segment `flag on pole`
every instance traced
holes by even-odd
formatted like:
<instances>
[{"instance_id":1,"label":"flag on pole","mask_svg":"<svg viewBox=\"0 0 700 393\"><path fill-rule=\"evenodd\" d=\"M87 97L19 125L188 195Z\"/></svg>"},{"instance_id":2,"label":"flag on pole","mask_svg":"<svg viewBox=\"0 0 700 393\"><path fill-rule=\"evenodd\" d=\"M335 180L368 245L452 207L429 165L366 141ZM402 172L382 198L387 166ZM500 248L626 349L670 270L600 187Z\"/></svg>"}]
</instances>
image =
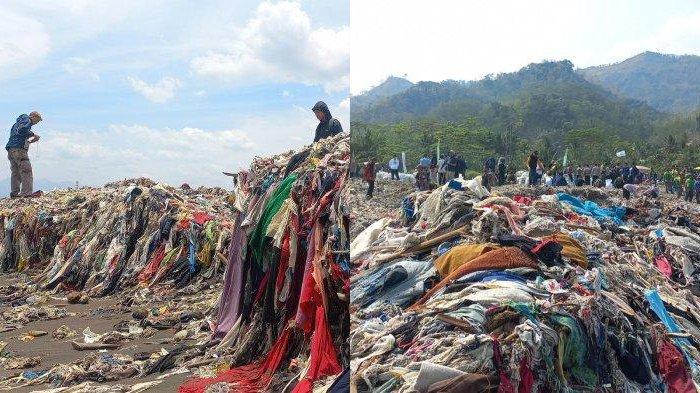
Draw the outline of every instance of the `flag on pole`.
<instances>
[{"instance_id":1,"label":"flag on pole","mask_svg":"<svg viewBox=\"0 0 700 393\"><path fill-rule=\"evenodd\" d=\"M438 138L437 149L437 159L440 159L441 155L440 154L440 141Z\"/></svg>"},{"instance_id":2,"label":"flag on pole","mask_svg":"<svg viewBox=\"0 0 700 393\"><path fill-rule=\"evenodd\" d=\"M406 166L406 157L405 152L402 152L402 159L403 173L407 173Z\"/></svg>"},{"instance_id":3,"label":"flag on pole","mask_svg":"<svg viewBox=\"0 0 700 393\"><path fill-rule=\"evenodd\" d=\"M568 147L565 151L565 153L563 159L563 167L566 167L568 162Z\"/></svg>"}]
</instances>

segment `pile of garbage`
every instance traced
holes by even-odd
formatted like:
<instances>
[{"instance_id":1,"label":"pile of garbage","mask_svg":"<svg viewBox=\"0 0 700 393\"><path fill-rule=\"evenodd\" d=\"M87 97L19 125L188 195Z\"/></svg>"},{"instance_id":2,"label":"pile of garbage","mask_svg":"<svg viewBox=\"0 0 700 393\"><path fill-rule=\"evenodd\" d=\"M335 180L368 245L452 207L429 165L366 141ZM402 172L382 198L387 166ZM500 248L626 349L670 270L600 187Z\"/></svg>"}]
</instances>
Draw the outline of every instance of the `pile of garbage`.
<instances>
[{"instance_id":1,"label":"pile of garbage","mask_svg":"<svg viewBox=\"0 0 700 393\"><path fill-rule=\"evenodd\" d=\"M401 219L400 211L397 211L393 206L400 206L405 196L415 190L415 182L405 182L387 179L376 179L373 198L367 200L366 191L368 186L366 182L358 178L352 178L348 184L348 189L349 199L348 204L351 208L352 212L351 223L351 238L353 239L368 226L382 218Z\"/></svg>"},{"instance_id":2,"label":"pile of garbage","mask_svg":"<svg viewBox=\"0 0 700 393\"><path fill-rule=\"evenodd\" d=\"M104 296L124 288L169 282L180 288L187 286L196 275L212 278L223 270L230 235L231 201L227 199L228 192L218 188L202 188L194 190L187 185L175 188L142 178L110 183L103 187L56 190L36 198L6 199L0 206L0 235L4 240L0 245L0 272L22 271L28 268L41 268L43 272L35 279L44 290L61 289L73 291L84 291L91 296Z\"/></svg>"},{"instance_id":3,"label":"pile of garbage","mask_svg":"<svg viewBox=\"0 0 700 393\"><path fill-rule=\"evenodd\" d=\"M474 181L455 180L433 191L411 193L401 208L404 219L399 226L386 219L376 220L354 239L351 246L352 277L351 282L351 388L359 392L538 392L542 391L695 392L700 382L700 268L700 212L697 207L674 199L638 197L623 202L617 190L576 189L576 193L596 200L573 196L574 190L510 186L507 197L498 187L489 192Z\"/></svg>"},{"instance_id":4,"label":"pile of garbage","mask_svg":"<svg viewBox=\"0 0 700 393\"><path fill-rule=\"evenodd\" d=\"M350 154L348 134L342 134L316 143L298 152L289 152L270 158L255 158L249 170L234 174L235 215L222 293L218 304L212 339L205 345L204 353L196 361L185 365L201 376L180 385L179 392L230 391L288 391L299 392L347 390L349 355L348 339L349 331L349 212L344 191Z\"/></svg>"}]
</instances>

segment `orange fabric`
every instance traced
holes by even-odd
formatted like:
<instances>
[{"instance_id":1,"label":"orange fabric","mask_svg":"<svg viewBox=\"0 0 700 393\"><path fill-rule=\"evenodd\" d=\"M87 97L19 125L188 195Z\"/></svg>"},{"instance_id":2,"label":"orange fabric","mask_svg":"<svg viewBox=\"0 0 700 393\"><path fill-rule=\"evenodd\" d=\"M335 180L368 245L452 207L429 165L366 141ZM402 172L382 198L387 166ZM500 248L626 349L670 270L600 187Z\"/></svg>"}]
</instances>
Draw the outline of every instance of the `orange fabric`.
<instances>
[{"instance_id":1,"label":"orange fabric","mask_svg":"<svg viewBox=\"0 0 700 393\"><path fill-rule=\"evenodd\" d=\"M485 243L483 244L460 244L455 246L439 257L434 262L435 268L443 278L464 264L487 252L500 248L499 245L491 243Z\"/></svg>"},{"instance_id":2,"label":"orange fabric","mask_svg":"<svg viewBox=\"0 0 700 393\"><path fill-rule=\"evenodd\" d=\"M573 263L583 268L587 268L588 262L584 248L580 244L579 242L567 234L559 232L553 235L543 238L543 240L547 239L551 239L559 243L563 248L561 253L563 257L567 258Z\"/></svg>"},{"instance_id":3,"label":"orange fabric","mask_svg":"<svg viewBox=\"0 0 700 393\"><path fill-rule=\"evenodd\" d=\"M436 293L450 283L467 274L478 271L497 269L506 269L524 267L538 269L538 265L532 257L517 247L504 247L487 252L480 256L464 264L452 272L435 286L429 290L426 294L407 310L414 310L424 303Z\"/></svg>"}]
</instances>

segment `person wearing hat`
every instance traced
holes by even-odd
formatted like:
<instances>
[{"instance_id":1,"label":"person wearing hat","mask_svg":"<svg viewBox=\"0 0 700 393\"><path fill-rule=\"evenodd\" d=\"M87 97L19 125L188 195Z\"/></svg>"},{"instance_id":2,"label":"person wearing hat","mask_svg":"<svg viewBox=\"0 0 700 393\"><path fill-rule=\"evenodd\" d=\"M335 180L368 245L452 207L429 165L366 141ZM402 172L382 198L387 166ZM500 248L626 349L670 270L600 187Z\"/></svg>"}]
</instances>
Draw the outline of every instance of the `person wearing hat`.
<instances>
[{"instance_id":1,"label":"person wearing hat","mask_svg":"<svg viewBox=\"0 0 700 393\"><path fill-rule=\"evenodd\" d=\"M11 177L11 197L26 196L31 196L33 192L33 177L31 164L29 160L28 153L29 144L39 141L40 137L31 130L32 126L43 120L39 112L33 111L29 115L23 114L19 116L11 129L9 139L6 145L6 149L8 153L8 159L10 163Z\"/></svg>"},{"instance_id":2,"label":"person wearing hat","mask_svg":"<svg viewBox=\"0 0 700 393\"><path fill-rule=\"evenodd\" d=\"M318 101L312 109L319 121L315 134L314 142L317 142L322 139L328 138L343 132L342 126L338 120L332 117L327 105L322 101Z\"/></svg>"}]
</instances>

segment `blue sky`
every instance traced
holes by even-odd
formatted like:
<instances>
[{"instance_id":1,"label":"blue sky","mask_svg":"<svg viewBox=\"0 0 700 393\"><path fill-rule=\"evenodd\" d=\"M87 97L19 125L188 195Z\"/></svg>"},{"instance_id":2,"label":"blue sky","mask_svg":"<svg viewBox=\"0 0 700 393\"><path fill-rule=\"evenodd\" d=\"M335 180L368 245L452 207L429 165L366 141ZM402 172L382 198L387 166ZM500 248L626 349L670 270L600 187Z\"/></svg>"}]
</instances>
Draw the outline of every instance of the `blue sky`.
<instances>
[{"instance_id":1,"label":"blue sky","mask_svg":"<svg viewBox=\"0 0 700 393\"><path fill-rule=\"evenodd\" d=\"M119 178L145 176L170 183L225 185L229 183L220 171L244 168L253 156L273 154L311 142L317 121L309 108L322 98L345 127L349 129L349 2L315 0L271 2L238 1L120 0L81 0L47 1L9 0L0 2L0 101L0 123L7 132L18 115L37 109L45 119L34 129L43 139L29 150L36 178L96 185ZM0 177L9 177L9 168L5 167Z\"/></svg>"},{"instance_id":2,"label":"blue sky","mask_svg":"<svg viewBox=\"0 0 700 393\"><path fill-rule=\"evenodd\" d=\"M351 89L353 93L359 93L379 83L389 75L404 76L413 81L426 80L440 81L446 79L470 80L479 79L490 73L511 72L533 62L568 59L580 67L618 62L647 50L675 54L700 54L700 3L696 0L566 0L501 0L479 1L447 0L438 1L406 0L399 6L393 0L352 0L350 6L352 25Z\"/></svg>"}]
</instances>

